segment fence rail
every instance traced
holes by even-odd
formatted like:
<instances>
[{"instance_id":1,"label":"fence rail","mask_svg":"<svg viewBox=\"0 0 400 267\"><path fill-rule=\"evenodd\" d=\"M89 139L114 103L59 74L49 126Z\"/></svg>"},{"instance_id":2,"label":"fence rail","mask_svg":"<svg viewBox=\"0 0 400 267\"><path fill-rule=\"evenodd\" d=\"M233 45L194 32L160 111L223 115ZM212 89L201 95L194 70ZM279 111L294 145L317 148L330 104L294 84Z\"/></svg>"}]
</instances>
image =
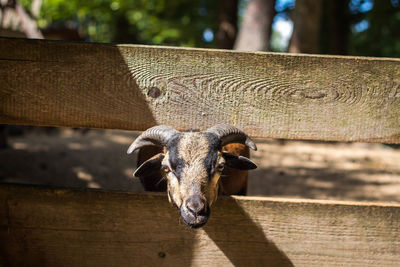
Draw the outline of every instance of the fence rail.
<instances>
[{"instance_id":1,"label":"fence rail","mask_svg":"<svg viewBox=\"0 0 400 267\"><path fill-rule=\"evenodd\" d=\"M198 128L203 129L222 121L238 126L253 136L300 139L400 143L400 59L256 53L234 52L230 51L147 46L73 43L55 41L0 38L0 123L142 130L157 124L169 124L179 129Z\"/></svg>"},{"instance_id":2,"label":"fence rail","mask_svg":"<svg viewBox=\"0 0 400 267\"><path fill-rule=\"evenodd\" d=\"M156 124L169 124L179 129L196 128L204 129L217 122L223 121L238 126L253 136L300 139L400 143L400 60L396 59L234 52L230 51L125 45L70 43L53 41L0 38L0 124L17 124L143 130ZM380 266L394 266L400 262L400 204L389 204L278 199L270 198L232 197L219 199L205 228L193 230L181 225L178 214L169 204L165 195L68 190L24 186L0 185L0 265L21 266L114 266L159 265L184 266L190 265L237 266L319 266L323 265Z\"/></svg>"},{"instance_id":3,"label":"fence rail","mask_svg":"<svg viewBox=\"0 0 400 267\"><path fill-rule=\"evenodd\" d=\"M195 266L224 266L228 265L243 266L394 266L400 262L400 205L393 204L353 203L333 201L292 200L271 198L233 197L219 199L206 226L198 230L192 230L180 224L178 212L168 203L166 195L158 194L138 194L72 190L0 185L0 253L7 266L147 266L187 266L191 264Z\"/></svg>"}]
</instances>

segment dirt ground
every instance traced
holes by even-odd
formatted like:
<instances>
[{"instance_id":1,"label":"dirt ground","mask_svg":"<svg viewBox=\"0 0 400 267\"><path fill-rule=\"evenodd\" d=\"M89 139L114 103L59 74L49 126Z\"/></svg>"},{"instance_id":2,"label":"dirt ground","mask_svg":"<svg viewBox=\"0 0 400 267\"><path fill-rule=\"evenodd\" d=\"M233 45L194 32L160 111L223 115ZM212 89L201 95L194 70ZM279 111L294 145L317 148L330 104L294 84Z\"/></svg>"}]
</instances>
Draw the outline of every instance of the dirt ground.
<instances>
[{"instance_id":1,"label":"dirt ground","mask_svg":"<svg viewBox=\"0 0 400 267\"><path fill-rule=\"evenodd\" d=\"M400 202L400 149L380 144L352 143L324 143L299 141L255 140L259 149L252 153L252 158L260 168L250 172L248 195L300 198L395 202ZM13 183L38 184L61 187L87 188L98 188L136 192L142 192L143 188L138 180L131 175L135 169L136 155L127 156L126 149L138 134L133 132L108 130L93 130L53 129L45 131L41 128L33 128L22 135L9 137L9 147L0 151L0 182Z\"/></svg>"}]
</instances>

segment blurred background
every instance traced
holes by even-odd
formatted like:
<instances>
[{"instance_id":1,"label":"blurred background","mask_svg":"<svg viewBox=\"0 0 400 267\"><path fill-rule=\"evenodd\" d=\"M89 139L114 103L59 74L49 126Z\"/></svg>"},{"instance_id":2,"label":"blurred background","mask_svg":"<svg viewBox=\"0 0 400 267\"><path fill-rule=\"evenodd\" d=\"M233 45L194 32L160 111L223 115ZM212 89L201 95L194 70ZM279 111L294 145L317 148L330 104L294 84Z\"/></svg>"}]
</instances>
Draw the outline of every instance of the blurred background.
<instances>
[{"instance_id":1,"label":"blurred background","mask_svg":"<svg viewBox=\"0 0 400 267\"><path fill-rule=\"evenodd\" d=\"M0 36L55 39L79 41L183 46L263 51L313 53L351 55L397 57L400 53L400 4L399 0L244 0L69 0L0 0Z\"/></svg>"},{"instance_id":2,"label":"blurred background","mask_svg":"<svg viewBox=\"0 0 400 267\"><path fill-rule=\"evenodd\" d=\"M19 0L0 0L0 36L92 42L122 43L212 48L241 50L385 57L400 57L400 0L201 0ZM400 150L394 145L354 143L314 142L263 139L258 141L259 150L251 155L260 168L250 174L249 195L276 196L369 201L400 201ZM135 156L129 157L124 152L138 133L124 131L75 129L5 125L0 127L0 182L38 184L84 188L99 188L139 192L143 190L138 180L132 177L136 164Z\"/></svg>"}]
</instances>

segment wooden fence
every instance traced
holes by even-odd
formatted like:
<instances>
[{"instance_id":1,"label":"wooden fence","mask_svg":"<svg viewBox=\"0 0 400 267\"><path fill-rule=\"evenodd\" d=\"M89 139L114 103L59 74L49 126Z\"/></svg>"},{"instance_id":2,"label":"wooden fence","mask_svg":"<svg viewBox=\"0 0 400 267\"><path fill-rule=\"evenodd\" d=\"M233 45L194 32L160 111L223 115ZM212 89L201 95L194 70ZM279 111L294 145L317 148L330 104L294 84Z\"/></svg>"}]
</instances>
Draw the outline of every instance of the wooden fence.
<instances>
[{"instance_id":1,"label":"wooden fence","mask_svg":"<svg viewBox=\"0 0 400 267\"><path fill-rule=\"evenodd\" d=\"M277 54L265 53L243 53L219 50L170 48L143 46L70 43L52 41L11 39L0 38L0 73L2 82L0 86L0 123L143 130L156 124L168 124L180 129L197 128L205 129L216 122L224 121L240 127L253 136L302 139L349 141L369 141L395 143L400 143L400 59L390 59Z\"/></svg>"},{"instance_id":2,"label":"wooden fence","mask_svg":"<svg viewBox=\"0 0 400 267\"><path fill-rule=\"evenodd\" d=\"M217 122L224 121L240 127L253 136L300 139L400 143L400 60L392 59L234 52L230 51L122 45L89 44L34 40L0 38L0 123L141 130L157 124L169 124L179 129L192 128L206 128ZM119 193L0 185L0 264L15 266L73 266L204 265L319 266L324 265L395 266L400 263L400 204L357 203L241 197L222 198L217 202L209 221L203 229L192 230L180 224L178 214L170 205L164 195Z\"/></svg>"}]
</instances>

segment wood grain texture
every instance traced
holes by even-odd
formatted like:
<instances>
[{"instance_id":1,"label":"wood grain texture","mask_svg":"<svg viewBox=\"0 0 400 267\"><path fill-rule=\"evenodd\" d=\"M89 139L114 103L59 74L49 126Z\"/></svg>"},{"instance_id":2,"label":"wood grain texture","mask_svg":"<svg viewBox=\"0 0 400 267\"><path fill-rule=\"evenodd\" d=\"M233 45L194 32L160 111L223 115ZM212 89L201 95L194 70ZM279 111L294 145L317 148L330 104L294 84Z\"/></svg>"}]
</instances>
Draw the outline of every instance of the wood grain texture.
<instances>
[{"instance_id":1,"label":"wood grain texture","mask_svg":"<svg viewBox=\"0 0 400 267\"><path fill-rule=\"evenodd\" d=\"M253 136L280 138L400 143L400 59L277 54L271 53L250 53L215 50L174 48L145 46L72 43L38 40L10 39L0 38L0 123L144 130L156 124L169 124L179 129L196 128L204 129L218 122L225 122L238 126Z\"/></svg>"},{"instance_id":2,"label":"wood grain texture","mask_svg":"<svg viewBox=\"0 0 400 267\"><path fill-rule=\"evenodd\" d=\"M204 228L195 231L179 223L178 213L168 202L164 194L140 194L92 191L81 191L20 186L0 185L0 260L7 266L209 266L394 266L400 262L400 205L388 205L373 203L360 204L343 202L241 197L220 198L212 210L211 218Z\"/></svg>"}]
</instances>

